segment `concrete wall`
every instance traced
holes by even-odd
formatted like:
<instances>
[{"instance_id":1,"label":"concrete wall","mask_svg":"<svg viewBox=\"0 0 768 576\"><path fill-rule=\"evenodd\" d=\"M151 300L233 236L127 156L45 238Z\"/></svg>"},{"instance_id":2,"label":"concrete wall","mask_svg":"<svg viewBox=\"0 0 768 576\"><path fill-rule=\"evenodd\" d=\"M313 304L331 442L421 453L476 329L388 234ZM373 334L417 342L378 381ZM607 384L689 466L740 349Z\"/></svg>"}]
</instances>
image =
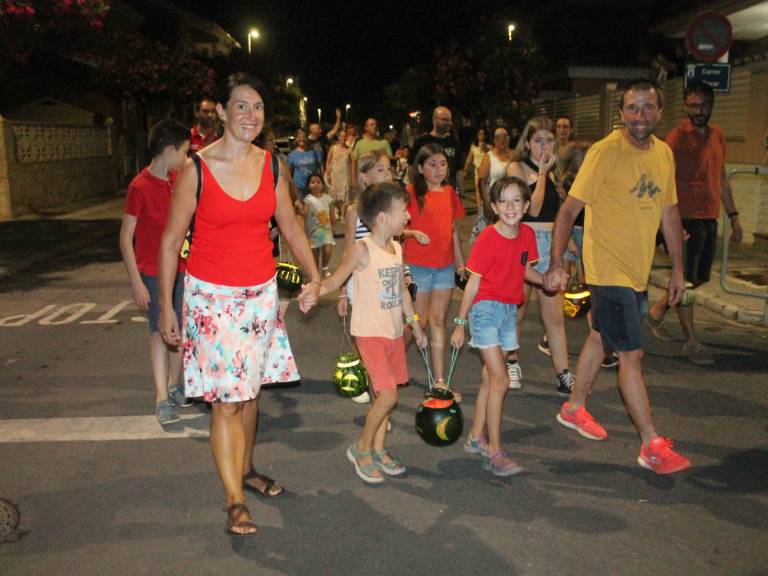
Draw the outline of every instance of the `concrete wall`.
<instances>
[{"instance_id":1,"label":"concrete wall","mask_svg":"<svg viewBox=\"0 0 768 576\"><path fill-rule=\"evenodd\" d=\"M35 126L36 133L40 135L39 142L26 140L22 153L18 135L19 129L30 126L11 123L0 116L0 220L37 212L56 213L89 200L114 193L118 188L118 170L115 157L112 153L111 136L107 128L103 129L74 127L70 130L62 126L50 131L44 126Z\"/></svg>"}]
</instances>

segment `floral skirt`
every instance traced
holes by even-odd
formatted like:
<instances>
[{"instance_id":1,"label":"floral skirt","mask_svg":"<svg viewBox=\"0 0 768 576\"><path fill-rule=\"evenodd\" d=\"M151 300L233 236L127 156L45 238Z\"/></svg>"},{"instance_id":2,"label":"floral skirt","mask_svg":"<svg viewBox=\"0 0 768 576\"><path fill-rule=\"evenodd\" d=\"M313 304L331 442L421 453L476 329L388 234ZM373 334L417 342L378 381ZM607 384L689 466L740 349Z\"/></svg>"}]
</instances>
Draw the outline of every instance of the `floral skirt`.
<instances>
[{"instance_id":1,"label":"floral skirt","mask_svg":"<svg viewBox=\"0 0 768 576\"><path fill-rule=\"evenodd\" d=\"M257 397L263 383L296 381L299 377L294 357L291 350L280 308L275 278L261 285L246 287L225 286L208 283L187 274L185 278L183 315L184 319L183 351L185 395L189 397L203 397L206 402L234 402L251 400Z\"/></svg>"}]
</instances>

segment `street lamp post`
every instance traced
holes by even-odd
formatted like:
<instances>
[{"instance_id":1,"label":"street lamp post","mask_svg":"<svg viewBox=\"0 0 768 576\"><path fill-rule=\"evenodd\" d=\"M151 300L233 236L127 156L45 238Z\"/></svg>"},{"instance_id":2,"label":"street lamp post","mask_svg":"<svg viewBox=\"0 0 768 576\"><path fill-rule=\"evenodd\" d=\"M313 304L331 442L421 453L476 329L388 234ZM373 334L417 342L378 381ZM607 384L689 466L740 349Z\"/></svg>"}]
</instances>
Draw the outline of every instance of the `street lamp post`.
<instances>
[{"instance_id":1,"label":"street lamp post","mask_svg":"<svg viewBox=\"0 0 768 576\"><path fill-rule=\"evenodd\" d=\"M511 23L509 23L507 28L508 36L508 41L511 42L513 33L514 32L516 28L515 24Z\"/></svg>"},{"instance_id":2,"label":"street lamp post","mask_svg":"<svg viewBox=\"0 0 768 576\"><path fill-rule=\"evenodd\" d=\"M256 40L260 38L260 33L258 29L254 28L253 28L249 30L248 37L248 51L249 55L251 54L252 50L252 40Z\"/></svg>"},{"instance_id":3,"label":"street lamp post","mask_svg":"<svg viewBox=\"0 0 768 576\"><path fill-rule=\"evenodd\" d=\"M321 124L321 117L322 113L321 108L318 107L317 111L318 113L318 124Z\"/></svg>"},{"instance_id":4,"label":"street lamp post","mask_svg":"<svg viewBox=\"0 0 768 576\"><path fill-rule=\"evenodd\" d=\"M347 103L345 106L345 122L348 122L349 120L349 116L350 112L349 112L351 108L351 104Z\"/></svg>"},{"instance_id":5,"label":"street lamp post","mask_svg":"<svg viewBox=\"0 0 768 576\"><path fill-rule=\"evenodd\" d=\"M294 84L294 80L292 77L288 77L286 80L286 86L290 86Z\"/></svg>"}]
</instances>

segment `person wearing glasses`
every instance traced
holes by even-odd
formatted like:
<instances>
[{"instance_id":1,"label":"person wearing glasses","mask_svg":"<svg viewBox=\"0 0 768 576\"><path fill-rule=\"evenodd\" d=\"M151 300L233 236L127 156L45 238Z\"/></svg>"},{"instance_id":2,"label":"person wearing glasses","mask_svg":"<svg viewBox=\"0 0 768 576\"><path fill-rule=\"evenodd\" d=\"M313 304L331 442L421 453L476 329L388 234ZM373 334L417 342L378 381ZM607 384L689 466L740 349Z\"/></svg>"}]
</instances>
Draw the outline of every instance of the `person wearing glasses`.
<instances>
[{"instance_id":1,"label":"person wearing glasses","mask_svg":"<svg viewBox=\"0 0 768 576\"><path fill-rule=\"evenodd\" d=\"M666 141L674 153L676 168L676 182L679 206L683 227L689 236L686 246L685 263L686 281L696 287L709 281L711 268L716 254L718 220L721 202L731 223L731 241L740 242L743 234L732 192L725 170L725 138L721 128L709 123L714 103L714 90L706 83L698 82L688 85L684 92L684 103L687 116L667 134ZM676 305L675 307L685 342L681 353L696 365L711 365L715 362L712 354L697 338L694 329L694 306ZM664 317L670 306L666 294L652 306L645 319L657 339L670 342L673 338L664 325Z\"/></svg>"}]
</instances>

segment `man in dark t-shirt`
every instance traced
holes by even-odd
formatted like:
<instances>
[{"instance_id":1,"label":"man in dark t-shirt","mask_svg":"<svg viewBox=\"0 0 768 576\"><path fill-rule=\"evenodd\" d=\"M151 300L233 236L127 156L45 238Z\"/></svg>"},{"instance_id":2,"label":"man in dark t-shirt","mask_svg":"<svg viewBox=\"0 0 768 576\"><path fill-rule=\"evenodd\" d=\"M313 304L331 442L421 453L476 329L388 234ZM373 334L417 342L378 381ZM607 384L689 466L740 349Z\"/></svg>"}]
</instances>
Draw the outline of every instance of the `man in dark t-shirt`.
<instances>
[{"instance_id":1,"label":"man in dark t-shirt","mask_svg":"<svg viewBox=\"0 0 768 576\"><path fill-rule=\"evenodd\" d=\"M417 138L409 158L409 164L413 164L417 152L423 145L434 143L439 145L443 148L447 158L449 171L448 176L449 183L455 187L459 194L462 177L459 142L452 132L452 113L447 107L439 106L434 109L432 117L433 126L432 131Z\"/></svg>"}]
</instances>

